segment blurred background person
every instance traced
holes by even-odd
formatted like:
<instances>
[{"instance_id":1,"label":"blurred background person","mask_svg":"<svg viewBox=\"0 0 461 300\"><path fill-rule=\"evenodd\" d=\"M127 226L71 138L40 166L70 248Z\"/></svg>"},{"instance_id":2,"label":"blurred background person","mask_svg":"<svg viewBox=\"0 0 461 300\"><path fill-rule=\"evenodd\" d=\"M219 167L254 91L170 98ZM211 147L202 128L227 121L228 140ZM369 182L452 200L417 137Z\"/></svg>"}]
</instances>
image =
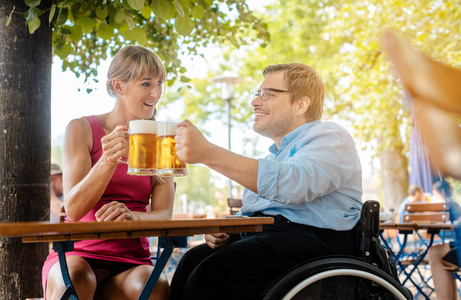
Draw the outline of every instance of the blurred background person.
<instances>
[{"instance_id":1,"label":"blurred background person","mask_svg":"<svg viewBox=\"0 0 461 300\"><path fill-rule=\"evenodd\" d=\"M403 222L403 216L405 212L405 205L410 204L419 203L423 202L424 196L424 190L421 186L415 185L411 185L408 190L408 195L402 202L399 207L398 212L398 222L401 223Z\"/></svg>"},{"instance_id":2,"label":"blurred background person","mask_svg":"<svg viewBox=\"0 0 461 300\"><path fill-rule=\"evenodd\" d=\"M449 182L444 180L440 180L435 182L432 187L432 198L431 202L436 203L441 203L446 202L448 197L452 195L453 191L452 187Z\"/></svg>"},{"instance_id":3,"label":"blurred background person","mask_svg":"<svg viewBox=\"0 0 461 300\"><path fill-rule=\"evenodd\" d=\"M51 164L51 181L50 188L51 186L50 199L50 223L56 223L60 221L61 215L64 211L63 198L63 191L62 172L61 167L57 164Z\"/></svg>"}]
</instances>

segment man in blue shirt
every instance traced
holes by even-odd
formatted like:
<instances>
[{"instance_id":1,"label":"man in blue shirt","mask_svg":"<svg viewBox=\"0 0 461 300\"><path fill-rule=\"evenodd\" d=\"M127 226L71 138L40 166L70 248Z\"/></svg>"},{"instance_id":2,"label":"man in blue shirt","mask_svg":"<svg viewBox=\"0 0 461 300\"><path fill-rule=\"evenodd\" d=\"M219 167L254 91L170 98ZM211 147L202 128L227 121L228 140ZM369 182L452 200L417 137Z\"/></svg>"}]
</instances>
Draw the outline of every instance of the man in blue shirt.
<instances>
[{"instance_id":1,"label":"man in blue shirt","mask_svg":"<svg viewBox=\"0 0 461 300\"><path fill-rule=\"evenodd\" d=\"M238 155L208 142L199 130L188 120L182 122L176 130L176 143L178 157L189 164L202 163L246 187L242 199L243 205L239 214L247 216L274 216L274 225L264 226L263 232L229 235L224 233L204 236L206 243L191 249L183 257L174 275L171 286L171 299L261 299L267 287L280 275L297 264L315 257L332 254L356 255L357 247L355 227L359 219L361 207L361 165L352 137L345 129L336 123L320 121L323 112L324 92L324 82L312 67L297 63L268 66L263 73L265 78L258 90L253 92L254 123L253 128L256 132L273 140L274 144L269 149L271 154L263 159L253 159Z\"/></svg>"}]
</instances>

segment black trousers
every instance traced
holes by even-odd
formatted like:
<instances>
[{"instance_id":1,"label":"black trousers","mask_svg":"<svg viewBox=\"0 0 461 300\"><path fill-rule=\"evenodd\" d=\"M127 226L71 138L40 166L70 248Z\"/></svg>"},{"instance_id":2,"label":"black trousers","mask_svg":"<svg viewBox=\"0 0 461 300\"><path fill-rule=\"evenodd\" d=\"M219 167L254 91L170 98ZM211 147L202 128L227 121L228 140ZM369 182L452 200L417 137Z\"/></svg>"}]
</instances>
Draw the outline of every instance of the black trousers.
<instances>
[{"instance_id":1,"label":"black trousers","mask_svg":"<svg viewBox=\"0 0 461 300\"><path fill-rule=\"evenodd\" d=\"M228 244L220 249L214 250L204 243L187 251L180 261L173 277L171 285L171 300L188 299L262 299L267 289L275 279L297 264L319 256L340 254L351 255L357 255L357 234L355 228L348 231L337 231L293 223L281 216L276 216L274 225L265 225L262 232L232 235Z\"/></svg>"}]
</instances>

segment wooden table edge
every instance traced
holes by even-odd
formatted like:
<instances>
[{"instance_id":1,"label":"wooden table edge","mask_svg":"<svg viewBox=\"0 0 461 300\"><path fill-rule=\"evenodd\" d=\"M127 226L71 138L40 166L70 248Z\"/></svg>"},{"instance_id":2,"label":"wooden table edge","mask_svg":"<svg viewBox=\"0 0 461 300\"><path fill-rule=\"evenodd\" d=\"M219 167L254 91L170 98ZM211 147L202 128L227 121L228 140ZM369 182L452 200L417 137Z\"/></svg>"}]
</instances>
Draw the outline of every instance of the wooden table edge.
<instances>
[{"instance_id":1,"label":"wooden table edge","mask_svg":"<svg viewBox=\"0 0 461 300\"><path fill-rule=\"evenodd\" d=\"M257 217L251 218L241 217L243 218L202 219L165 220L112 222L103 223L93 222L64 223L34 222L4 223L0 224L0 237L22 237L24 242L39 242L63 240L102 239L129 238L136 238L144 236L174 236L189 235L224 232L232 233L250 231L261 231L263 225L269 224L273 224L273 218L267 217Z\"/></svg>"}]
</instances>

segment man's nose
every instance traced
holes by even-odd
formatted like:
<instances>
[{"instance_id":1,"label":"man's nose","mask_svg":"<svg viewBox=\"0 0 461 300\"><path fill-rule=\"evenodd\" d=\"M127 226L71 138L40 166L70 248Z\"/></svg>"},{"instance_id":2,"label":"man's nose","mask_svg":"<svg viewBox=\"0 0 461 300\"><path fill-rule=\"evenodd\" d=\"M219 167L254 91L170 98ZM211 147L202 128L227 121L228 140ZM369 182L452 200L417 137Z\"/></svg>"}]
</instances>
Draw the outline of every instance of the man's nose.
<instances>
[{"instance_id":1,"label":"man's nose","mask_svg":"<svg viewBox=\"0 0 461 300\"><path fill-rule=\"evenodd\" d=\"M255 97L251 102L251 104L253 107L260 106L262 103L262 101L260 96Z\"/></svg>"}]
</instances>

